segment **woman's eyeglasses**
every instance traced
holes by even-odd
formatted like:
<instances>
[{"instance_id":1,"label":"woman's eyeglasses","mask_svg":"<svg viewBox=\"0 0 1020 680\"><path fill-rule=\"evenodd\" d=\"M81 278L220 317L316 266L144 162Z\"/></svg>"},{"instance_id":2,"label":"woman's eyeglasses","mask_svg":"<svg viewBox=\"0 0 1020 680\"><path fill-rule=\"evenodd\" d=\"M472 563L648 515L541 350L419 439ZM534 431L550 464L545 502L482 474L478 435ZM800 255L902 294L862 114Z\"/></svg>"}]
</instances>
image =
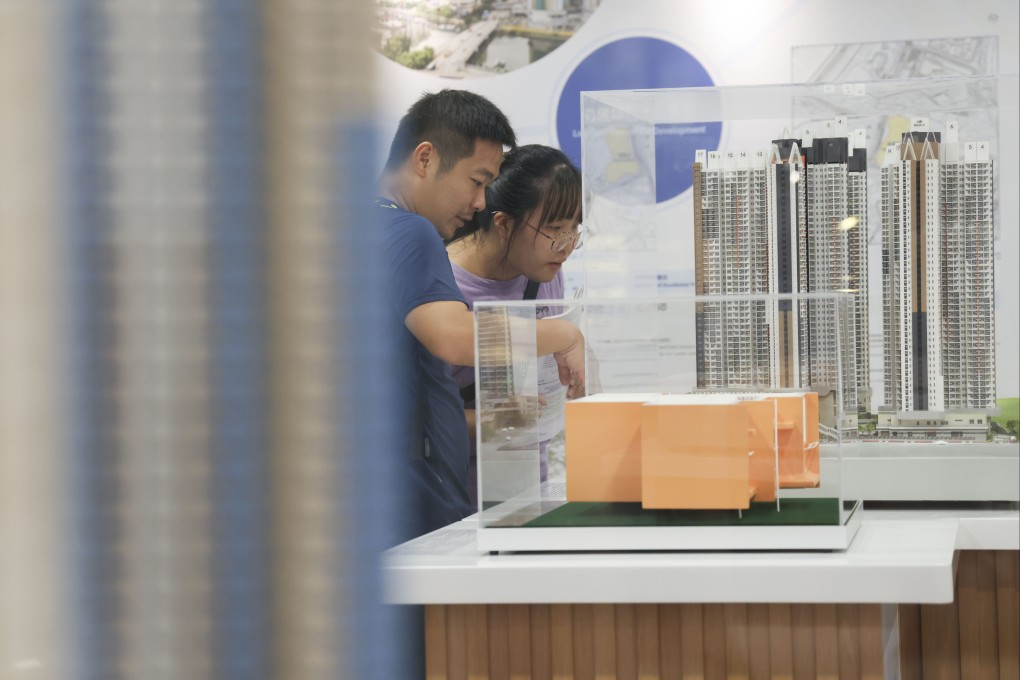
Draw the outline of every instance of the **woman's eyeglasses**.
<instances>
[{"instance_id":1,"label":"woman's eyeglasses","mask_svg":"<svg viewBox=\"0 0 1020 680\"><path fill-rule=\"evenodd\" d=\"M539 234L547 238L551 241L551 248L553 252L558 253L564 252L571 244L574 249L581 247L584 241L585 230L583 225L579 224L573 229L559 233L555 236L551 236L529 223L525 222L525 224L533 229Z\"/></svg>"}]
</instances>

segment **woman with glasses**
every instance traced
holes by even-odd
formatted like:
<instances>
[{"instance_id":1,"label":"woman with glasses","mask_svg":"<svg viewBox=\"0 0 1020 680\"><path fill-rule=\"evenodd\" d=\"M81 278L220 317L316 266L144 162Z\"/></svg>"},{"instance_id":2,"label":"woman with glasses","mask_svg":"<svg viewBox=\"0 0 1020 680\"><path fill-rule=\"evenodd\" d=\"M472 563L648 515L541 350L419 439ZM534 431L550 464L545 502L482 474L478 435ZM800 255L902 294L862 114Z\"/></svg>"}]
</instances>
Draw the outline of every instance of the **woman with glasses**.
<instances>
[{"instance_id":1,"label":"woman with glasses","mask_svg":"<svg viewBox=\"0 0 1020 680\"><path fill-rule=\"evenodd\" d=\"M564 290L562 265L583 242L584 230L580 223L581 203L581 178L579 172L561 150L541 145L524 145L506 154L498 176L486 190L486 209L476 214L474 220L457 230L447 245L455 280L471 309L475 301L532 299L547 300L563 299ZM575 397L580 394L565 395L567 388L559 385L554 362L545 362L548 376L540 377L540 390L546 407L560 408L564 396ZM454 366L453 374L464 399L469 426L474 432L473 368ZM474 449L473 445L468 490L476 493ZM541 477L545 480L547 471L546 448L544 440L541 446ZM538 317L549 315L550 310L539 307Z\"/></svg>"}]
</instances>

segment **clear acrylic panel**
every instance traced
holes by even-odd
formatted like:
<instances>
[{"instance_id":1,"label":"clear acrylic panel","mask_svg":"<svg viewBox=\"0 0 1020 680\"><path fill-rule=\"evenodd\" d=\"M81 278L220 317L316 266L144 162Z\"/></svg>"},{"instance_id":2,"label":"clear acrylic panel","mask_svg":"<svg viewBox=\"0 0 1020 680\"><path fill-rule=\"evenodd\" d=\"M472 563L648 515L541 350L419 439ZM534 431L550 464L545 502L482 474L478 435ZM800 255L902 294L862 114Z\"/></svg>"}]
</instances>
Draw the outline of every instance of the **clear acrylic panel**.
<instances>
[{"instance_id":1,"label":"clear acrylic panel","mask_svg":"<svg viewBox=\"0 0 1020 680\"><path fill-rule=\"evenodd\" d=\"M844 481L865 500L1012 501L1020 500L1020 453L1014 416L1020 396L1020 360L1014 349L1020 342L1020 267L1014 266L1020 247L1020 192L1010 190L1020 182L1020 154L1016 154L1020 117L1020 77L1009 75L671 89L584 92L581 96L585 242L572 285L597 299L649 298L686 292L696 295L799 295L841 291L854 295L843 377L846 412L859 418L858 431L844 430L843 454L851 463ZM652 355L667 377L671 368L660 354L668 349L636 336L630 365L609 365L600 375L606 386ZM760 315L748 301L744 330L754 334ZM751 358L724 367L735 375L751 370Z\"/></svg>"},{"instance_id":2,"label":"clear acrylic panel","mask_svg":"<svg viewBox=\"0 0 1020 680\"><path fill-rule=\"evenodd\" d=\"M844 526L857 505L844 496L841 481L841 447L844 435L856 429L855 414L845 408L854 381L844 355L853 348L847 325L852 296L842 293L802 295L677 297L557 301L477 302L475 310L478 349L476 373L480 528L486 530L568 527L752 527ZM566 401L557 376L554 356L537 356L537 337L543 323L576 323L586 339L586 397ZM559 314L544 318L552 304Z\"/></svg>"},{"instance_id":3,"label":"clear acrylic panel","mask_svg":"<svg viewBox=\"0 0 1020 680\"><path fill-rule=\"evenodd\" d=\"M767 162L773 140L796 139L806 146L816 139L842 137L849 140L851 155L857 145L865 152L858 156L872 169L867 174L871 204L867 215L873 230L878 221L879 172L887 146L900 140L903 132L922 128L947 136L949 123L957 124L953 135L962 143L973 141L987 143L992 160L1001 167L994 177L995 217L1016 218L1016 196L1008 196L1000 207L999 178L1017 179L1017 153L1000 153L1000 128L1004 139L1015 139L1017 75L889 80L852 83L815 83L645 90L595 91L581 93L582 143L582 172L585 184L584 222L590 233L585 249L585 287L588 294L601 297L650 296L662 292L663 274L687 262L691 253L694 210L685 208L681 220L661 220L664 204L691 201L690 172L700 148L718 163L751 164ZM686 137L707 145L686 145L669 140ZM660 187L663 181L684 182L684 186Z\"/></svg>"}]
</instances>

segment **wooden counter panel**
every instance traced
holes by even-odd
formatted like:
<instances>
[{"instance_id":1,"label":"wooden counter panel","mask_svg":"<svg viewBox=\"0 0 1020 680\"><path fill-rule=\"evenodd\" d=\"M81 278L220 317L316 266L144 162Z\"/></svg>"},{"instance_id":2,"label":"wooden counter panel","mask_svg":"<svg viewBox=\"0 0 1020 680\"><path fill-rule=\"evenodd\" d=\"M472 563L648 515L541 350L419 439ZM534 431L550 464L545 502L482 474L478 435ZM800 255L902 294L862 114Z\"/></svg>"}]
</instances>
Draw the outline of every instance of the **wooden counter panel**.
<instances>
[{"instance_id":1,"label":"wooden counter panel","mask_svg":"<svg viewBox=\"0 0 1020 680\"><path fill-rule=\"evenodd\" d=\"M427 680L482 680L540 678L555 680L632 680L686 679L721 680L768 678L795 680L826 677L881 680L880 658L877 674L863 671L876 668L875 660L862 658L863 653L882 649L880 605L698 604L622 604L488 605L426 605ZM811 649L798 660L798 649Z\"/></svg>"},{"instance_id":2,"label":"wooden counter panel","mask_svg":"<svg viewBox=\"0 0 1020 680\"><path fill-rule=\"evenodd\" d=\"M721 680L767 678L795 680L820 678L882 680L884 669L881 605L873 604L624 604L426 605L426 673L428 680L595 680L624 679ZM945 605L898 605L900 676L903 680L929 680L942 678L1020 680L1017 655L1020 648L1020 560L1018 551L963 551L959 554L955 602Z\"/></svg>"},{"instance_id":3,"label":"wooden counter panel","mask_svg":"<svg viewBox=\"0 0 1020 680\"><path fill-rule=\"evenodd\" d=\"M1020 563L1017 551L961 551L958 558L955 602L943 605L899 605L900 667L902 680L960 679L968 680L999 679L1020 680L1018 653L1020 646Z\"/></svg>"}]
</instances>

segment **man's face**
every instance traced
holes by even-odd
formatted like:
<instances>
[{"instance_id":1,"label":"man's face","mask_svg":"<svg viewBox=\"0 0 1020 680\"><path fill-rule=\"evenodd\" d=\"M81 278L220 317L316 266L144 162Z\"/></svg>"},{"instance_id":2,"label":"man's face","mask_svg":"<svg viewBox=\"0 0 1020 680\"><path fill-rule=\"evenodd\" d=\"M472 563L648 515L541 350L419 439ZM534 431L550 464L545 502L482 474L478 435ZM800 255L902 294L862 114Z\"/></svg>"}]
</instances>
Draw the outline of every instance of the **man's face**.
<instances>
[{"instance_id":1,"label":"man's face","mask_svg":"<svg viewBox=\"0 0 1020 680\"><path fill-rule=\"evenodd\" d=\"M423 215L433 223L444 239L451 237L456 230L472 218L474 213L485 209L485 188L497 177L503 158L503 146L493 142L477 140L473 155L460 160L448 171L440 173L438 156L427 170L423 191Z\"/></svg>"}]
</instances>

